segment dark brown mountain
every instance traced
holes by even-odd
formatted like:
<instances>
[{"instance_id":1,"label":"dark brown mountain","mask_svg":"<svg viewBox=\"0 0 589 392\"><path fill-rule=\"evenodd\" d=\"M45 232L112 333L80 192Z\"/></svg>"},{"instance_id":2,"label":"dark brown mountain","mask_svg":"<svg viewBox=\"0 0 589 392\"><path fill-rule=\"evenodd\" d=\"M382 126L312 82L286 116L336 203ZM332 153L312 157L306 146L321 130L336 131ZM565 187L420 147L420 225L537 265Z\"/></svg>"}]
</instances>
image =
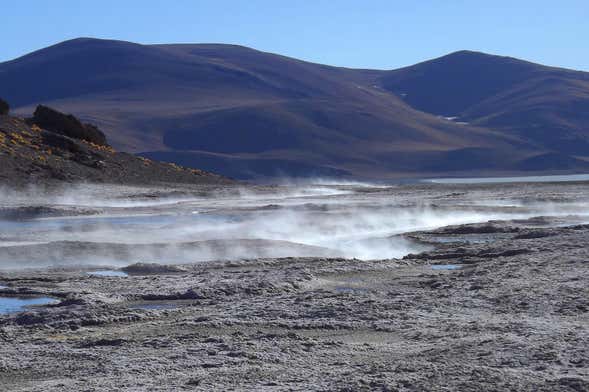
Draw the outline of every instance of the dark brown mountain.
<instances>
[{"instance_id":1,"label":"dark brown mountain","mask_svg":"<svg viewBox=\"0 0 589 392\"><path fill-rule=\"evenodd\" d=\"M438 59L394 71L357 70L319 65L238 46L213 44L141 45L125 42L77 38L0 64L0 95L6 98L18 113L29 114L40 102L80 116L83 120L97 124L116 148L241 178L283 175L347 176L385 178L404 176L484 174L530 171L578 171L586 169L589 150L587 144L587 74L542 66L513 59L470 52L460 52ZM443 117L460 117L452 120Z\"/></svg>"}]
</instances>

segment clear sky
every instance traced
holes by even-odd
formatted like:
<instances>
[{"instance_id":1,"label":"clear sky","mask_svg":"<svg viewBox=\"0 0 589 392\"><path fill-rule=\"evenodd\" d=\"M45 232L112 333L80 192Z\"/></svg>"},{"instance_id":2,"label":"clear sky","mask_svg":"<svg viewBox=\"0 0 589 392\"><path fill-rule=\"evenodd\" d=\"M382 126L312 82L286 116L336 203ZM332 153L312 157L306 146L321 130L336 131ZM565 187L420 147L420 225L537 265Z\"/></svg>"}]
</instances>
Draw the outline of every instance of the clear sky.
<instances>
[{"instance_id":1,"label":"clear sky","mask_svg":"<svg viewBox=\"0 0 589 392\"><path fill-rule=\"evenodd\" d=\"M589 71L589 0L418 0L414 1L380 0L244 0L240 1L218 0L140 0L19 0L2 3L0 61L5 61L64 40L79 37L111 38L143 43L213 42L238 44L316 62L341 66L389 69L411 64L463 49L513 56L541 63Z\"/></svg>"}]
</instances>

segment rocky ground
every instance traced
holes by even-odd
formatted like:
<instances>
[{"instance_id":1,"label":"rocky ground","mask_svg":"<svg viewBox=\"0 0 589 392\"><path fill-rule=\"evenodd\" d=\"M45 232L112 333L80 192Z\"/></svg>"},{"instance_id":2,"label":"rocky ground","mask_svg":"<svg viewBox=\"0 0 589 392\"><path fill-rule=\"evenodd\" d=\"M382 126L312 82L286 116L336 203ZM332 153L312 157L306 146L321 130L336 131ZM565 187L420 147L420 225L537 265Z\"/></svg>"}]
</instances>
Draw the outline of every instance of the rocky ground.
<instances>
[{"instance_id":1,"label":"rocky ground","mask_svg":"<svg viewBox=\"0 0 589 392\"><path fill-rule=\"evenodd\" d=\"M81 269L0 272L1 293L14 296L43 295L59 298L60 303L0 317L0 384L5 391L163 391L184 390L459 391L589 391L589 225L561 225L557 218L537 218L456 226L407 234L408 238L431 245L434 249L400 259L372 261L320 258L295 258L203 263L177 266L134 265L126 277L91 276Z\"/></svg>"},{"instance_id":2,"label":"rocky ground","mask_svg":"<svg viewBox=\"0 0 589 392\"><path fill-rule=\"evenodd\" d=\"M70 137L29 124L24 119L6 115L0 115L0 186L28 186L35 184L47 186L56 183L90 182L94 183L129 184L183 183L196 184L225 184L232 183L229 179L200 170L181 167L174 164L159 162L116 151L107 145L101 145Z\"/></svg>"}]
</instances>

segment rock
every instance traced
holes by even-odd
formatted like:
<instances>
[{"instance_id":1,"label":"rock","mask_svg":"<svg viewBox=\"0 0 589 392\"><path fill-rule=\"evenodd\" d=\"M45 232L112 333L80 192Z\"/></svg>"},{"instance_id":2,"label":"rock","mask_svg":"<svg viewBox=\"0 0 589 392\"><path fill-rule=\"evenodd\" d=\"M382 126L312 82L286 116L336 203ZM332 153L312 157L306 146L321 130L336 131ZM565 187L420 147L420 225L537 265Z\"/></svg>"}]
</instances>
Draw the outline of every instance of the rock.
<instances>
[{"instance_id":1,"label":"rock","mask_svg":"<svg viewBox=\"0 0 589 392\"><path fill-rule=\"evenodd\" d=\"M75 116L68 114L64 114L46 106L40 105L35 110L32 120L33 123L44 129L76 139L82 140L103 146L108 146L106 136L96 126L81 123Z\"/></svg>"},{"instance_id":2,"label":"rock","mask_svg":"<svg viewBox=\"0 0 589 392\"><path fill-rule=\"evenodd\" d=\"M530 231L519 234L514 237L514 239L532 239L548 237L554 235L552 232L545 230L532 230L534 231Z\"/></svg>"},{"instance_id":3,"label":"rock","mask_svg":"<svg viewBox=\"0 0 589 392\"><path fill-rule=\"evenodd\" d=\"M120 346L126 342L126 340L124 339L117 338L115 339L100 339L98 340L85 342L80 345L80 347L86 348L97 347L118 346Z\"/></svg>"},{"instance_id":4,"label":"rock","mask_svg":"<svg viewBox=\"0 0 589 392\"><path fill-rule=\"evenodd\" d=\"M585 392L589 391L589 382L585 379L578 378L574 377L563 377L558 380L559 384L570 388L570 390L580 392Z\"/></svg>"},{"instance_id":5,"label":"rock","mask_svg":"<svg viewBox=\"0 0 589 392\"><path fill-rule=\"evenodd\" d=\"M42 136L44 144L48 145L48 146L74 154L81 154L87 152L84 148L70 138L58 133L50 132L43 132Z\"/></svg>"},{"instance_id":6,"label":"rock","mask_svg":"<svg viewBox=\"0 0 589 392\"><path fill-rule=\"evenodd\" d=\"M503 227L490 223L484 223L480 224L472 224L449 226L436 230L431 231L432 233L443 234L483 234L506 233L516 232L520 230L515 227Z\"/></svg>"},{"instance_id":7,"label":"rock","mask_svg":"<svg viewBox=\"0 0 589 392\"><path fill-rule=\"evenodd\" d=\"M46 216L55 213L56 209L50 207L42 206L22 206L24 207L4 208L0 208L0 219L13 220L22 220L36 218L42 216Z\"/></svg>"},{"instance_id":8,"label":"rock","mask_svg":"<svg viewBox=\"0 0 589 392\"><path fill-rule=\"evenodd\" d=\"M163 265L155 263L136 263L123 268L121 270L129 274L136 275L161 274L179 273L186 272L186 269L176 265Z\"/></svg>"},{"instance_id":9,"label":"rock","mask_svg":"<svg viewBox=\"0 0 589 392\"><path fill-rule=\"evenodd\" d=\"M7 102L0 98L0 115L7 115L9 112L10 108L8 103Z\"/></svg>"}]
</instances>

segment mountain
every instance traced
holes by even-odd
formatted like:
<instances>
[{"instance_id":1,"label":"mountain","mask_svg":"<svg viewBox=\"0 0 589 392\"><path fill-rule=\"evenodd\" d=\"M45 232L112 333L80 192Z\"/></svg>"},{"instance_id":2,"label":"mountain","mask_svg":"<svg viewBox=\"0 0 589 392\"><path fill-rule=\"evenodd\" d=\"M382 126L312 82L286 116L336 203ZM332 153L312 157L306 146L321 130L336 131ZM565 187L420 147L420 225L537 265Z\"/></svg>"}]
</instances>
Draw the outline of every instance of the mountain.
<instances>
[{"instance_id":1,"label":"mountain","mask_svg":"<svg viewBox=\"0 0 589 392\"><path fill-rule=\"evenodd\" d=\"M143 45L126 42L83 38L64 42L0 64L0 94L21 114L29 114L38 103L80 116L85 121L97 124L116 148L163 160L213 171L239 178L258 178L264 176L343 176L380 178L501 173L528 171L577 171L586 169L589 155L587 120L588 87L586 73L547 67L514 59L471 52L460 52L402 69L389 71L351 69L315 64L234 45L208 44Z\"/></svg>"},{"instance_id":2,"label":"mountain","mask_svg":"<svg viewBox=\"0 0 589 392\"><path fill-rule=\"evenodd\" d=\"M507 57L495 56L475 52L461 51L440 58L390 72L379 80L385 89L403 97L408 104L419 110L443 116L518 137L529 142L539 148L553 150L567 154L587 155L589 151L589 73L544 66Z\"/></svg>"}]
</instances>

